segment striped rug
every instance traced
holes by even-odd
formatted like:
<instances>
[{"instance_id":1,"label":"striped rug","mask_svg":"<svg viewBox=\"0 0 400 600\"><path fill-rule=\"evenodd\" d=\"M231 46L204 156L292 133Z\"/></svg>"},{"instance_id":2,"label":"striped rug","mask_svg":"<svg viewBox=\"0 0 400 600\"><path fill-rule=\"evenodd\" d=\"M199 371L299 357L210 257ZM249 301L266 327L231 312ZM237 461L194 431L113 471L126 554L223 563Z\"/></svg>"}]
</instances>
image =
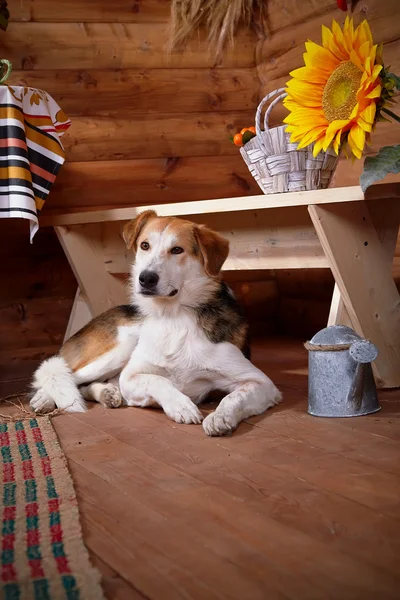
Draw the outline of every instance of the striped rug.
<instances>
[{"instance_id":1,"label":"striped rug","mask_svg":"<svg viewBox=\"0 0 400 600\"><path fill-rule=\"evenodd\" d=\"M64 150L60 138L70 126L70 121L54 100L46 92L29 87L0 85L0 217L18 217L30 220L31 241L38 228L38 211L42 208L65 158Z\"/></svg>"},{"instance_id":2,"label":"striped rug","mask_svg":"<svg viewBox=\"0 0 400 600\"><path fill-rule=\"evenodd\" d=\"M82 538L76 497L63 453L59 445L50 418L44 417L0 424L1 471L2 525L1 550L1 578L0 597L5 600L100 600L104 597L100 585L100 574L91 565Z\"/></svg>"}]
</instances>

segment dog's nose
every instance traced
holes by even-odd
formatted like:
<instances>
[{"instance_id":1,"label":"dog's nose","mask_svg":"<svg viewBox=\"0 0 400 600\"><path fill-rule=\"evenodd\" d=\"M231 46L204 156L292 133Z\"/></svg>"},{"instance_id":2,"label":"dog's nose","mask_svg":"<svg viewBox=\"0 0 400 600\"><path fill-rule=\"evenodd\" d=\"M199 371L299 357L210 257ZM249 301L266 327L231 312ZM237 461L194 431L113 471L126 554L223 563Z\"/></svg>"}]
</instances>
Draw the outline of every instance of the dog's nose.
<instances>
[{"instance_id":1,"label":"dog's nose","mask_svg":"<svg viewBox=\"0 0 400 600\"><path fill-rule=\"evenodd\" d=\"M140 285L144 287L144 288L151 289L155 288L159 280L159 276L153 271L145 270L140 273L139 278Z\"/></svg>"}]
</instances>

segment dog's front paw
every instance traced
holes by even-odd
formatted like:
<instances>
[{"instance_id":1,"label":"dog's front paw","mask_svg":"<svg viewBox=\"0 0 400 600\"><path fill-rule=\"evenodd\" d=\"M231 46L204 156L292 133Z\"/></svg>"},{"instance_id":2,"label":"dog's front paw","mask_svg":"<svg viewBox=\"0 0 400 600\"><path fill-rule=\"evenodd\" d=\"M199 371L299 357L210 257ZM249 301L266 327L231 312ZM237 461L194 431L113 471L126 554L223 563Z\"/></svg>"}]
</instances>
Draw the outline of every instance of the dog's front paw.
<instances>
[{"instance_id":1,"label":"dog's front paw","mask_svg":"<svg viewBox=\"0 0 400 600\"><path fill-rule=\"evenodd\" d=\"M100 403L104 406L108 408L116 408L121 406L122 402L122 398L119 387L113 384L109 383L105 384L100 394Z\"/></svg>"},{"instance_id":2,"label":"dog's front paw","mask_svg":"<svg viewBox=\"0 0 400 600\"><path fill-rule=\"evenodd\" d=\"M34 412L41 413L47 413L52 411L57 407L54 401L43 389L39 389L32 398L30 402L30 406Z\"/></svg>"},{"instance_id":3,"label":"dog's front paw","mask_svg":"<svg viewBox=\"0 0 400 600\"><path fill-rule=\"evenodd\" d=\"M229 415L215 411L205 418L203 422L203 428L206 434L210 436L221 436L226 435L232 432L237 426L237 421L233 415Z\"/></svg>"},{"instance_id":4,"label":"dog's front paw","mask_svg":"<svg viewBox=\"0 0 400 600\"><path fill-rule=\"evenodd\" d=\"M190 399L190 398L182 394L182 396L163 406L164 411L168 417L178 423L193 424L199 424L203 421L203 416L195 404Z\"/></svg>"}]
</instances>

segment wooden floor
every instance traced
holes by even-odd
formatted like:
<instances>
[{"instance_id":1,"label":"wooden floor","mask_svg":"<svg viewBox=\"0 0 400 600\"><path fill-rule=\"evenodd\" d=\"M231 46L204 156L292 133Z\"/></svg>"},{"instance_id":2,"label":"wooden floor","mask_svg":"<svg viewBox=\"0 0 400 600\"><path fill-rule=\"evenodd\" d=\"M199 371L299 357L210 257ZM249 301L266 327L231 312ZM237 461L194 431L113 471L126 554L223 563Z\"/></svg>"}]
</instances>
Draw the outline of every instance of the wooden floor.
<instances>
[{"instance_id":1,"label":"wooden floor","mask_svg":"<svg viewBox=\"0 0 400 600\"><path fill-rule=\"evenodd\" d=\"M284 402L271 412L243 423L232 437L208 439L200 426L177 425L157 410L128 409L106 410L96 404L84 415L54 417L53 422L65 452L76 487L85 540L94 562L103 573L105 591L109 599L132 600L206 599L259 600L289 599L302 600L400 598L400 391L381 392L382 413L353 419L318 419L307 415L306 367L307 355L299 341L284 340L254 345L254 361L268 373L284 392Z\"/></svg>"}]
</instances>

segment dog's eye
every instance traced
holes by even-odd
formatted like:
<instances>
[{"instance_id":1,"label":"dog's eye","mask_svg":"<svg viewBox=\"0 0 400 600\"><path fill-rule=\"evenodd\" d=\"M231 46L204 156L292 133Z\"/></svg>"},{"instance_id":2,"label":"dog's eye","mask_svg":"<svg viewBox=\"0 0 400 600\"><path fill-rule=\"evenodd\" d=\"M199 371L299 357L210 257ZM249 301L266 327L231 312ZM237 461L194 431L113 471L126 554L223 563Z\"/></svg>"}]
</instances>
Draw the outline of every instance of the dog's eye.
<instances>
[{"instance_id":1,"label":"dog's eye","mask_svg":"<svg viewBox=\"0 0 400 600\"><path fill-rule=\"evenodd\" d=\"M146 251L149 250L150 246L148 242L144 241L143 241L140 246L142 250Z\"/></svg>"},{"instance_id":2,"label":"dog's eye","mask_svg":"<svg viewBox=\"0 0 400 600\"><path fill-rule=\"evenodd\" d=\"M177 255L182 253L184 252L183 248L179 247L175 247L171 249L171 254Z\"/></svg>"}]
</instances>

